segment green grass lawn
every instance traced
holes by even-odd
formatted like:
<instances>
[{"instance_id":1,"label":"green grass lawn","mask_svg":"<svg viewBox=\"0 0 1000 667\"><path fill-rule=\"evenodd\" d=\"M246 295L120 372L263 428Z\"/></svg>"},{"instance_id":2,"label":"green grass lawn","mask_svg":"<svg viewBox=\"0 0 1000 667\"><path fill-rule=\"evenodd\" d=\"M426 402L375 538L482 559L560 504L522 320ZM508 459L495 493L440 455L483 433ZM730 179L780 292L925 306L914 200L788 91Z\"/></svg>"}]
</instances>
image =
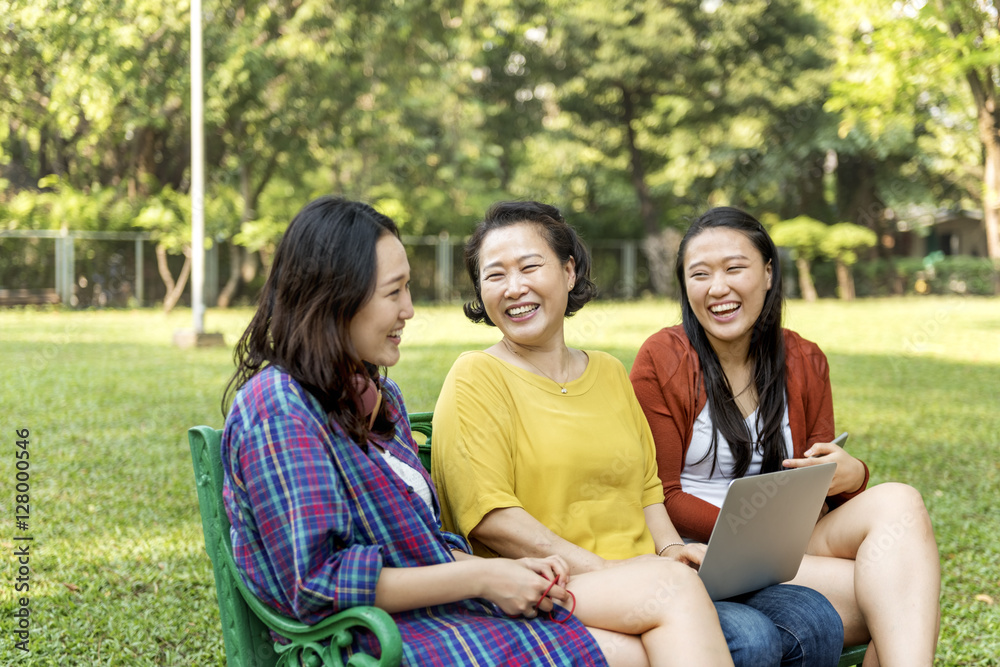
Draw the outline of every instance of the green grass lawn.
<instances>
[{"instance_id":1,"label":"green grass lawn","mask_svg":"<svg viewBox=\"0 0 1000 667\"><path fill-rule=\"evenodd\" d=\"M221 427L220 394L232 370L231 349L250 316L250 310L208 312L206 328L225 333L228 349L179 350L170 344L173 330L190 326L190 310L168 315L149 311L88 312L0 310L0 431L3 441L0 541L0 664L105 665L223 665L222 641L210 564L204 552L186 433L187 426L204 423ZM1000 299L911 299L788 304L786 324L823 346L831 362L838 429L851 431L850 450L870 464L873 482L908 481L922 492L935 522L943 569L942 628L937 661L943 665L1000 665L1000 555L998 495L1000 485ZM411 411L431 410L445 374L460 351L488 346L497 339L495 330L466 322L457 307L420 307L405 331L402 361L389 372L402 387ZM568 322L569 344L610 351L630 367L638 347L652 331L679 321L677 305L666 301L591 304ZM16 566L14 537L30 535L30 654L13 647ZM18 531L13 520L17 429L30 429L30 529Z\"/></svg>"}]
</instances>

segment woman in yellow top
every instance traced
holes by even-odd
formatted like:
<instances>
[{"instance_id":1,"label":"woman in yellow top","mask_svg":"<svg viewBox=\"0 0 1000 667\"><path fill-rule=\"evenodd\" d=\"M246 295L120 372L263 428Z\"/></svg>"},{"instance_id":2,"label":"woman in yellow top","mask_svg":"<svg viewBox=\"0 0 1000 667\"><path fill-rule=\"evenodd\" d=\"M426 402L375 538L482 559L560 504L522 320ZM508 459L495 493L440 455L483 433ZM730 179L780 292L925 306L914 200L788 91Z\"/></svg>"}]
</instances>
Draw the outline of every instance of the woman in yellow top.
<instances>
[{"instance_id":1,"label":"woman in yellow top","mask_svg":"<svg viewBox=\"0 0 1000 667\"><path fill-rule=\"evenodd\" d=\"M566 559L572 573L594 572L660 556L682 569L700 564L705 545L683 543L665 511L651 433L622 364L607 353L569 348L564 342L564 318L576 312L594 296L588 252L556 208L535 202L495 203L468 242L464 258L477 295L464 309L469 318L498 327L503 338L485 351L464 353L456 362L445 381L435 409L432 477L441 497L443 526L470 538L476 554L515 557L556 554ZM736 665L836 665L842 648L843 626L833 607L818 592L784 584L714 604ZM664 587L664 595L677 596L662 579L649 584ZM683 603L673 603L680 620L688 611ZM678 647L690 640L690 634L677 633ZM696 577L684 585L703 588Z\"/></svg>"}]
</instances>

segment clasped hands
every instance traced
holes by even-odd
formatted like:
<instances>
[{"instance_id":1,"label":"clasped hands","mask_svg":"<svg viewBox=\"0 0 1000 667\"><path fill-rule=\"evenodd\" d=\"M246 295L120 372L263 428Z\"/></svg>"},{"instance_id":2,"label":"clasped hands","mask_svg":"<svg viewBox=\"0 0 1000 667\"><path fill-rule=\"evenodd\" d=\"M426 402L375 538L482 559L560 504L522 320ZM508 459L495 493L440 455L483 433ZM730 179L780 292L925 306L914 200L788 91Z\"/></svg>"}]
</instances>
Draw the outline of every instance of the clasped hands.
<instances>
[{"instance_id":1,"label":"clasped hands","mask_svg":"<svg viewBox=\"0 0 1000 667\"><path fill-rule=\"evenodd\" d=\"M569 582L569 566L561 556L550 556L545 558L489 559L495 568L489 581L485 583L484 597L496 604L504 613L513 618L520 616L533 619L540 612L553 613L552 619L562 623L572 614L575 607L575 597L566 587ZM567 615L556 617L555 603L565 608Z\"/></svg>"}]
</instances>

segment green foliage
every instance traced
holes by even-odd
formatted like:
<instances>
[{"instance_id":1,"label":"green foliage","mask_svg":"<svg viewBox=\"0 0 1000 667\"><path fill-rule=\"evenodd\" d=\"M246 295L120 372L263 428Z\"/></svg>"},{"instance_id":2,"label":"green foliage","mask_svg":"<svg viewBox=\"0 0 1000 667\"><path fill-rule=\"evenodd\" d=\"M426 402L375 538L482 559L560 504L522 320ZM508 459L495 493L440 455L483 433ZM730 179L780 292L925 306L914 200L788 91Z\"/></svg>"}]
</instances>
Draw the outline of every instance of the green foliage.
<instances>
[{"instance_id":1,"label":"green foliage","mask_svg":"<svg viewBox=\"0 0 1000 667\"><path fill-rule=\"evenodd\" d=\"M855 264L858 259L858 251L874 247L877 241L875 233L868 228L851 223L838 223L827 228L819 244L819 249L822 254L847 266Z\"/></svg>"},{"instance_id":2,"label":"green foliage","mask_svg":"<svg viewBox=\"0 0 1000 667\"><path fill-rule=\"evenodd\" d=\"M886 234L912 203L955 208L980 207L984 192L975 105L968 76L995 82L1000 35L990 21L992 2L883 3L876 0L749 0L744 2L557 0L404 3L393 0L243 0L233 3L205 0L203 11L206 106L206 220L211 240L230 240L266 254L296 211L310 198L331 192L370 201L393 215L407 234L466 233L493 200L534 197L560 205L589 237L638 238L668 225L680 227L708 206L728 203L787 220L802 214L827 223L847 219ZM139 0L28 3L2 2L0 113L0 225L23 228L67 225L70 229L151 229L177 253L190 227L178 208L190 185L188 4Z\"/></svg>"},{"instance_id":3,"label":"green foliage","mask_svg":"<svg viewBox=\"0 0 1000 667\"><path fill-rule=\"evenodd\" d=\"M806 216L799 216L792 219L775 223L769 230L772 239L777 246L789 248L795 257L810 261L821 254L821 245L826 237L830 228L817 220Z\"/></svg>"},{"instance_id":4,"label":"green foliage","mask_svg":"<svg viewBox=\"0 0 1000 667\"><path fill-rule=\"evenodd\" d=\"M122 199L117 189L98 184L79 190L65 180L50 174L39 182L42 191L22 190L5 203L0 202L0 227L11 229L62 229L96 231L118 231L130 229L134 223L135 207L126 200Z\"/></svg>"},{"instance_id":5,"label":"green foliage","mask_svg":"<svg viewBox=\"0 0 1000 667\"><path fill-rule=\"evenodd\" d=\"M175 191L167 186L158 195L149 197L146 204L135 219L136 226L149 230L155 240L173 254L179 254L185 245L190 244L190 219L191 209L189 196Z\"/></svg>"},{"instance_id":6,"label":"green foliage","mask_svg":"<svg viewBox=\"0 0 1000 667\"><path fill-rule=\"evenodd\" d=\"M572 200L575 210L606 209L612 200L597 188L610 182L628 184L631 201L622 200L618 218L639 218L644 233L654 233L665 223L680 226L685 218L702 213L709 195L743 204L757 187L773 187L776 165L788 163L787 154L764 166L759 153L781 153L788 140L770 136L774 127L791 127L788 118L823 93L816 73L826 64L817 47L821 26L794 0L778 2L705 3L635 3L573 2L560 5L551 22L553 37L566 64L567 79L557 88L561 115L551 125L596 158L596 176L584 165L570 164L562 170L576 182Z\"/></svg>"},{"instance_id":7,"label":"green foliage","mask_svg":"<svg viewBox=\"0 0 1000 667\"><path fill-rule=\"evenodd\" d=\"M902 295L918 296L922 294L945 295L996 296L995 281L1000 272L989 259L958 256L948 256L929 261L925 258L868 259L851 266L857 297L884 297ZM835 297L837 284L833 263L829 261L816 261L811 267L817 293L821 297ZM782 269L787 280L794 280L797 276L797 270L794 264L786 265ZM922 291L917 289L918 280L923 285Z\"/></svg>"}]
</instances>

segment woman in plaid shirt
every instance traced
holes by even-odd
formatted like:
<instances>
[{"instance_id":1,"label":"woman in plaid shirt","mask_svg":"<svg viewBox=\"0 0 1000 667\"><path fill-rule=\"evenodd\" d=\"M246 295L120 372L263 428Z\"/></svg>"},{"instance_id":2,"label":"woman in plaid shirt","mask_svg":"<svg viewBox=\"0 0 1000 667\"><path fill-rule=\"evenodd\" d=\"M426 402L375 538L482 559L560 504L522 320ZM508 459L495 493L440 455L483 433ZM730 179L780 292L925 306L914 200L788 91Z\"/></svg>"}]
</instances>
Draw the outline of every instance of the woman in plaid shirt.
<instances>
[{"instance_id":1,"label":"woman in plaid shirt","mask_svg":"<svg viewBox=\"0 0 1000 667\"><path fill-rule=\"evenodd\" d=\"M237 370L226 393L235 395L222 438L226 510L231 522L234 555L244 581L257 596L280 612L308 623L353 606L374 605L392 613L403 638L406 665L732 665L713 606L693 570L664 559L639 559L633 564L572 578L562 558L484 559L472 556L465 539L440 529L438 498L417 456L399 388L378 370L398 362L401 333L413 310L408 288L410 268L394 222L365 205L325 196L307 205L291 223L278 248L255 315L236 348ZM350 650L373 651L371 636L358 634Z\"/></svg>"}]
</instances>

